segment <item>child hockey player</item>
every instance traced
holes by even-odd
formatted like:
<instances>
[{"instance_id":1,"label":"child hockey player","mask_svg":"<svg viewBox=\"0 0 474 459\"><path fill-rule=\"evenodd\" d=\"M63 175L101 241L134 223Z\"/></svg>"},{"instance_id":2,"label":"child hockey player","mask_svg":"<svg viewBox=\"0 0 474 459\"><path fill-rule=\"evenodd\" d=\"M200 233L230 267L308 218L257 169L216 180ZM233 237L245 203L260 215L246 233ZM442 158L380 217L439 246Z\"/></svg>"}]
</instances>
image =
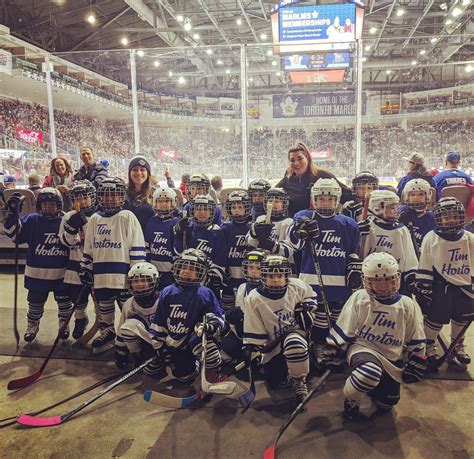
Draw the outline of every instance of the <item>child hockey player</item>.
<instances>
[{"instance_id":1,"label":"child hockey player","mask_svg":"<svg viewBox=\"0 0 474 459\"><path fill-rule=\"evenodd\" d=\"M413 240L416 244L415 248L417 253L419 254L423 238L430 231L436 229L436 223L435 218L432 212L427 210L431 200L431 188L428 182L422 179L411 179L405 186L402 193L402 199L405 205L400 208L400 222L404 224L409 230Z\"/></svg>"},{"instance_id":2,"label":"child hockey player","mask_svg":"<svg viewBox=\"0 0 474 459\"><path fill-rule=\"evenodd\" d=\"M361 258L363 259L371 253L378 252L387 252L394 256L398 263L402 274L401 287L401 293L409 295L414 291L414 287L415 275L418 264L413 242L408 228L398 221L399 215L399 197L391 191L385 190L376 190L370 193L368 208L372 218L359 222L359 228L362 240L361 247Z\"/></svg>"},{"instance_id":3,"label":"child hockey player","mask_svg":"<svg viewBox=\"0 0 474 459\"><path fill-rule=\"evenodd\" d=\"M362 220L363 211L366 194L378 189L379 185L379 180L373 173L366 171L362 171L355 176L352 181L352 187L353 195L351 200L345 202L341 213L353 219L357 222Z\"/></svg>"},{"instance_id":4,"label":"child hockey player","mask_svg":"<svg viewBox=\"0 0 474 459\"><path fill-rule=\"evenodd\" d=\"M169 188L157 188L153 194L153 204L156 215L148 220L145 233L145 238L147 254L147 260L156 266L160 274L160 279L159 290L173 283L172 268L175 257L173 246L173 234L172 230L174 226L180 219L174 216L177 208L176 195L173 189Z\"/></svg>"},{"instance_id":5,"label":"child hockey player","mask_svg":"<svg viewBox=\"0 0 474 459\"><path fill-rule=\"evenodd\" d=\"M463 205L454 197L441 198L434 208L437 229L428 233L423 240L416 285L419 296L426 312L425 329L427 340L428 367L430 371L436 371L437 365L437 350L435 345L437 337L443 325L451 322L451 338L454 340L467 320L472 320L473 314L474 295L472 282L474 269L474 235L463 230L465 218L465 211ZM454 349L451 362L466 367L471 361L464 344L464 339L461 339Z\"/></svg>"},{"instance_id":6,"label":"child hockey player","mask_svg":"<svg viewBox=\"0 0 474 459\"><path fill-rule=\"evenodd\" d=\"M220 298L220 290L223 284L225 269L227 261L225 247L225 241L224 234L220 227L213 223L216 211L216 202L208 195L199 195L194 198L189 207L190 213L190 220L186 217L179 220L173 228L174 240L174 249L177 256L186 248L196 248L203 251L210 260L210 265L206 281L206 285Z\"/></svg>"},{"instance_id":7,"label":"child hockey player","mask_svg":"<svg viewBox=\"0 0 474 459\"><path fill-rule=\"evenodd\" d=\"M281 255L289 259L290 263L293 263L293 251L287 242L287 231L293 221L288 215L289 198L286 192L281 188L270 188L267 192L264 201L264 209L267 213L268 205L271 204L271 222L266 222L266 215L259 216L253 224L252 222L247 238L247 244L251 247L269 251L271 253Z\"/></svg>"},{"instance_id":8,"label":"child hockey player","mask_svg":"<svg viewBox=\"0 0 474 459\"><path fill-rule=\"evenodd\" d=\"M171 358L171 368L173 376L180 381L191 384L199 373L199 358L202 352L201 339L204 330L208 339L208 344L206 356L206 376L211 383L217 381L221 363L221 357L215 341L224 327L223 312L215 296L210 289L201 285L207 275L208 260L203 251L196 249L187 249L178 257L173 266L175 284L166 287L160 294L155 320L151 327L151 331L154 336L155 342L154 346L157 351L157 356L153 362L146 367L145 373L157 377L163 377L167 358Z\"/></svg>"},{"instance_id":9,"label":"child hockey player","mask_svg":"<svg viewBox=\"0 0 474 459\"><path fill-rule=\"evenodd\" d=\"M382 252L370 254L364 261L362 268L364 289L356 291L344 306L337 322L331 330L327 340L333 348L333 354L346 353L348 362L351 368L351 374L346 381L343 389L344 397L344 415L346 419L357 419L362 416L360 411L361 401L368 396L380 413L390 410L398 403L400 396L400 384L402 380L407 383L416 383L422 379L426 367L425 346L425 338L421 313L415 302L410 297L399 295L400 273L397 262L392 255ZM404 345L408 352L408 362L404 366L403 357Z\"/></svg>"},{"instance_id":10,"label":"child hockey player","mask_svg":"<svg viewBox=\"0 0 474 459\"><path fill-rule=\"evenodd\" d=\"M157 269L153 264L146 262L140 262L133 265L128 273L129 290L132 296L124 303L117 331L117 336L115 344L115 362L118 368L126 368L130 362L135 367L154 355L153 342L153 336L150 331L151 325L154 321L158 303L159 293L157 289L159 280L159 274Z\"/></svg>"},{"instance_id":11,"label":"child hockey player","mask_svg":"<svg viewBox=\"0 0 474 459\"><path fill-rule=\"evenodd\" d=\"M244 347L247 362L252 352L264 351L262 360L264 375L269 387L274 389L285 386L288 382L288 373L292 380L297 402L301 402L308 393L306 380L309 370L308 341L308 334L313 324L315 311L317 307L316 295L309 285L299 279L289 278L291 271L291 266L287 259L279 255L268 255L261 264L261 285L249 293L245 302L244 325Z\"/></svg>"},{"instance_id":12,"label":"child hockey player","mask_svg":"<svg viewBox=\"0 0 474 459\"><path fill-rule=\"evenodd\" d=\"M211 185L209 178L204 174L192 174L186 183L186 193L188 201L183 207L184 211L190 211L190 206L195 197L199 195L209 195L210 191ZM221 226L223 222L222 213L220 207L216 207L216 211L212 223Z\"/></svg>"},{"instance_id":13,"label":"child hockey player","mask_svg":"<svg viewBox=\"0 0 474 459\"><path fill-rule=\"evenodd\" d=\"M298 212L294 217L295 222L289 231L291 245L296 250L301 252L301 265L299 278L309 284L317 293L321 301L321 287L314 261L315 256L319 263L326 296L331 314L331 321L336 321L344 304L351 294L353 289L360 287L360 277L361 263L357 255L360 242L359 232L357 224L353 219L336 213L342 193L340 185L333 179L319 179L313 186L311 192L314 208ZM319 364L320 353L324 353L326 337L330 327L328 323L324 305L320 304L320 308L317 313L317 320L312 333L313 341L317 344L316 351L316 358Z\"/></svg>"},{"instance_id":14,"label":"child hockey player","mask_svg":"<svg viewBox=\"0 0 474 459\"><path fill-rule=\"evenodd\" d=\"M72 335L74 339L78 339L83 336L85 330L89 322L87 312L88 298L91 292L90 287L82 293L80 298L77 297L82 291L82 284L79 276L80 264L82 257L87 224L89 219L95 211L96 195L96 190L93 184L87 180L74 181L69 190L69 195L74 207L79 206L79 211L73 210L67 213L62 220L59 232L59 236L62 243L69 248L69 259L67 264L64 282L67 286L71 298L77 299L77 303L75 313L75 324Z\"/></svg>"},{"instance_id":15,"label":"child hockey player","mask_svg":"<svg viewBox=\"0 0 474 459\"><path fill-rule=\"evenodd\" d=\"M226 202L226 211L231 221L223 223L222 228L226 243L227 272L226 285L223 290L222 295L222 304L225 311L231 308L235 305L235 292L239 286L245 282L242 270L242 262L245 258L245 254L247 250L246 236L250 226L249 222L250 218L250 199L246 191L241 190L231 192Z\"/></svg>"},{"instance_id":16,"label":"child hockey player","mask_svg":"<svg viewBox=\"0 0 474 459\"><path fill-rule=\"evenodd\" d=\"M119 177L111 177L101 181L97 189L97 198L99 209L89 220L84 245L84 250L79 275L82 282L92 285L97 299L100 318L99 327L100 335L92 343L92 349L94 353L101 353L113 347L116 335L114 330L115 300L121 307L127 293L127 274L131 265L140 261L145 261L145 244L140 224L134 214L128 210L122 210L126 197L126 184Z\"/></svg>"},{"instance_id":17,"label":"child hockey player","mask_svg":"<svg viewBox=\"0 0 474 459\"><path fill-rule=\"evenodd\" d=\"M271 187L270 183L263 179L257 179L250 182L248 186L248 192L251 202L251 207L252 221L254 221L260 216L265 214L264 206L263 205L266 194Z\"/></svg>"},{"instance_id":18,"label":"child hockey player","mask_svg":"<svg viewBox=\"0 0 474 459\"><path fill-rule=\"evenodd\" d=\"M67 286L63 283L69 252L68 248L61 243L58 235L62 217L62 198L60 192L53 188L48 187L40 190L37 197L36 204L37 213L30 214L19 219L23 200L21 195L13 194L7 201L5 207L5 231L8 236L19 244L26 243L28 244L24 286L28 291L27 299L28 305L27 317L28 323L24 338L28 342L32 342L36 337L39 330L39 325L49 293L53 292L55 300L58 305L59 329L63 326L65 320L69 317L72 305ZM61 335L61 339L68 339L70 330L67 326Z\"/></svg>"}]
</instances>

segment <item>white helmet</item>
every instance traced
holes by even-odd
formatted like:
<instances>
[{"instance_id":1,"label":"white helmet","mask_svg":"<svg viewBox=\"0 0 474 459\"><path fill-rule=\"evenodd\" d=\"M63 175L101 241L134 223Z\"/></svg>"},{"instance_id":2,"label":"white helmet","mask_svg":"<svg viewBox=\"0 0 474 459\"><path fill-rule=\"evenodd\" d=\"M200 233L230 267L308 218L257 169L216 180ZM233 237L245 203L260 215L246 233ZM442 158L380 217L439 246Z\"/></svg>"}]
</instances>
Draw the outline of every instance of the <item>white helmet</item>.
<instances>
[{"instance_id":1,"label":"white helmet","mask_svg":"<svg viewBox=\"0 0 474 459\"><path fill-rule=\"evenodd\" d=\"M397 261L391 254L384 252L378 252L368 255L364 260L362 266L362 277L364 287L369 295L379 300L386 300L392 298L398 293L400 286L400 279L401 275Z\"/></svg>"},{"instance_id":2,"label":"white helmet","mask_svg":"<svg viewBox=\"0 0 474 459\"><path fill-rule=\"evenodd\" d=\"M332 178L328 179L320 178L322 179L317 180L311 189L311 193L313 200L316 213L322 217L332 217L335 213L341 197L342 193L341 187L336 180ZM318 197L329 196L336 198L332 204L328 204L320 202L318 204Z\"/></svg>"},{"instance_id":3,"label":"white helmet","mask_svg":"<svg viewBox=\"0 0 474 459\"><path fill-rule=\"evenodd\" d=\"M177 205L176 192L171 188L167 188L161 187L157 188L153 194L153 201L154 209L158 216L163 217L167 217L171 216L176 209ZM157 200L163 200L171 202L171 208L167 210L160 209L157 205Z\"/></svg>"},{"instance_id":4,"label":"white helmet","mask_svg":"<svg viewBox=\"0 0 474 459\"><path fill-rule=\"evenodd\" d=\"M394 192L387 190L375 190L370 193L369 205L368 206L371 213L376 216L384 220L392 222L398 220L398 208L400 200L398 196ZM388 208L388 206L395 206L392 208Z\"/></svg>"},{"instance_id":5,"label":"white helmet","mask_svg":"<svg viewBox=\"0 0 474 459\"><path fill-rule=\"evenodd\" d=\"M409 207L413 209L418 211L422 211L426 209L428 205L431 201L431 186L426 180L422 179L413 179L408 181L403 190L402 197L403 202ZM419 193L425 193L425 198L420 199L420 196L416 195Z\"/></svg>"},{"instance_id":6,"label":"white helmet","mask_svg":"<svg viewBox=\"0 0 474 459\"><path fill-rule=\"evenodd\" d=\"M154 292L158 284L159 277L159 273L156 267L152 264L148 262L140 262L133 265L130 269L128 273L129 289L132 295L137 296L145 296Z\"/></svg>"}]
</instances>

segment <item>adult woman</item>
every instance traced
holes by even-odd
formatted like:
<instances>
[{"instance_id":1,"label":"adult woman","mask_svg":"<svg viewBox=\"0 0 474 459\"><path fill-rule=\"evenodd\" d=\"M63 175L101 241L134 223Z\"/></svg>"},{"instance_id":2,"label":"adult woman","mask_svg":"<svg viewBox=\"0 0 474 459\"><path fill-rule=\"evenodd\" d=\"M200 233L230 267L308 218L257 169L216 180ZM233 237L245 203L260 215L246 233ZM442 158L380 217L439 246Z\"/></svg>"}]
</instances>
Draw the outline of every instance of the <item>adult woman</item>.
<instances>
[{"instance_id":1,"label":"adult woman","mask_svg":"<svg viewBox=\"0 0 474 459\"><path fill-rule=\"evenodd\" d=\"M435 187L433 179L431 175L427 170L424 164L424 156L420 153L412 153L407 157L403 157L404 160L408 161L408 170L406 175L400 179L397 188L397 193L400 198L402 197L402 193L405 186L408 181L414 179L423 179L427 181L433 189Z\"/></svg>"},{"instance_id":2,"label":"adult woman","mask_svg":"<svg viewBox=\"0 0 474 459\"><path fill-rule=\"evenodd\" d=\"M42 188L49 187L56 188L61 194L63 198L63 209L65 212L70 211L72 207L70 199L68 195L69 188L74 180L74 174L71 166L66 159L57 157L57 158L52 159L49 174L43 183Z\"/></svg>"},{"instance_id":3,"label":"adult woman","mask_svg":"<svg viewBox=\"0 0 474 459\"><path fill-rule=\"evenodd\" d=\"M308 147L303 142L299 142L288 151L289 166L284 177L276 186L284 189L289 196L289 203L288 216L292 217L296 212L310 208L310 192L311 188L316 181L321 178L333 178L337 180L342 189L341 204L350 198L351 190L337 179L333 174L327 171L318 169L313 163Z\"/></svg>"}]
</instances>

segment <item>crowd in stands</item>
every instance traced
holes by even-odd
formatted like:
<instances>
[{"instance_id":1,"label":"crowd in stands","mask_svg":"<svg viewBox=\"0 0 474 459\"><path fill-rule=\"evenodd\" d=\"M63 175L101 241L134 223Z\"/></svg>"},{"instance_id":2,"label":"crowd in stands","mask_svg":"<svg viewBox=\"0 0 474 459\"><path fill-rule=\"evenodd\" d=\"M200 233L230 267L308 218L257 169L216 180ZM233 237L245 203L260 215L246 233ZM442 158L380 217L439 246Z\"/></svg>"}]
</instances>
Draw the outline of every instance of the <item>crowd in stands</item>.
<instances>
[{"instance_id":1,"label":"crowd in stands","mask_svg":"<svg viewBox=\"0 0 474 459\"><path fill-rule=\"evenodd\" d=\"M175 177L191 171L203 170L212 175L219 175L226 179L242 177L241 138L239 132L210 125L198 126L185 126L179 125L160 127L150 123L140 123L140 153L148 158L156 171L162 170L165 164L169 164ZM362 142L362 167L370 169L378 176L400 177L404 172L400 159L415 150L424 154L428 168L439 168L443 163L443 158L447 150L456 150L463 154L463 168L473 173L474 163L474 125L464 121L451 121L440 123L426 123L410 126L405 130L398 126L364 126ZM303 128L262 127L250 130L248 146L249 164L249 177L281 178L281 162L285 161L287 149L298 140L305 142L313 152L330 152L330 157L323 160L316 160L319 167L331 169L337 176L349 177L355 162L356 134L352 127L341 127L329 129L307 126ZM132 122L102 120L94 117L55 110L55 122L58 153L70 159L75 167L79 166L78 153L81 146L91 146L98 159L107 158L110 162L110 173L126 177L128 160L135 155ZM0 99L0 122L7 137L15 138L17 128L43 132L43 145L33 145L33 150L43 153L44 158L23 160L3 159L3 169L25 182L29 173L34 172L43 177L47 174L50 159L49 128L48 110L39 104Z\"/></svg>"}]
</instances>

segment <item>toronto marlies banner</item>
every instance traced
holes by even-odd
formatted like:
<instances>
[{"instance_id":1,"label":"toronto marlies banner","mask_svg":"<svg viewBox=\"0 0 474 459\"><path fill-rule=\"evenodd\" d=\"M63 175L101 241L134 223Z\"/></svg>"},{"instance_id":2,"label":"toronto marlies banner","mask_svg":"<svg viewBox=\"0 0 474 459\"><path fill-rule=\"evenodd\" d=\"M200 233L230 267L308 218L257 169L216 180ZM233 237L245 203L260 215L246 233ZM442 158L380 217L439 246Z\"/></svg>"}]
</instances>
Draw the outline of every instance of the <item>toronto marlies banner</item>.
<instances>
[{"instance_id":1,"label":"toronto marlies banner","mask_svg":"<svg viewBox=\"0 0 474 459\"><path fill-rule=\"evenodd\" d=\"M329 93L273 95L273 118L295 118L341 116L355 116L356 112L355 94L351 93ZM365 114L366 102L366 97L363 93L362 102L362 113Z\"/></svg>"}]
</instances>

